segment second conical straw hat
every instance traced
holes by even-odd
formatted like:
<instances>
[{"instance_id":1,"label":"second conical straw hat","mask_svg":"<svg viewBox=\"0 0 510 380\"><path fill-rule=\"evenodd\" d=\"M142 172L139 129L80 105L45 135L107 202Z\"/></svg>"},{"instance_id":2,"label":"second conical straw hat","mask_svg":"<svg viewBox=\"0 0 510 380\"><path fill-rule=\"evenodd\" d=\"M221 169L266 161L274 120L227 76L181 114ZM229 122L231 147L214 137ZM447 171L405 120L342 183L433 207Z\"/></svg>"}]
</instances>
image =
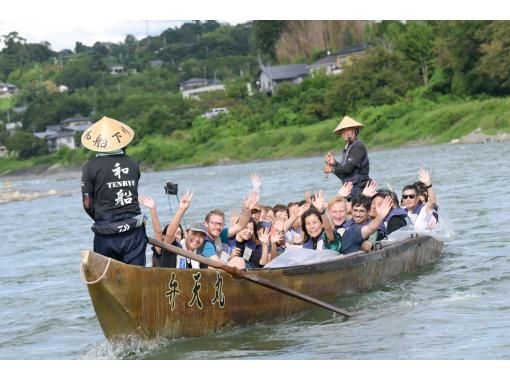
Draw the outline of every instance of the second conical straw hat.
<instances>
[{"instance_id":1,"label":"second conical straw hat","mask_svg":"<svg viewBox=\"0 0 510 380\"><path fill-rule=\"evenodd\" d=\"M82 134L81 143L88 149L98 152L112 152L125 147L131 142L134 136L134 131L127 125L114 119L104 116L104 117L92 125Z\"/></svg>"},{"instance_id":2,"label":"second conical straw hat","mask_svg":"<svg viewBox=\"0 0 510 380\"><path fill-rule=\"evenodd\" d=\"M334 133L340 133L343 129L350 128L357 128L362 129L364 126L360 123L356 121L348 116L344 116L344 117L334 130Z\"/></svg>"}]
</instances>

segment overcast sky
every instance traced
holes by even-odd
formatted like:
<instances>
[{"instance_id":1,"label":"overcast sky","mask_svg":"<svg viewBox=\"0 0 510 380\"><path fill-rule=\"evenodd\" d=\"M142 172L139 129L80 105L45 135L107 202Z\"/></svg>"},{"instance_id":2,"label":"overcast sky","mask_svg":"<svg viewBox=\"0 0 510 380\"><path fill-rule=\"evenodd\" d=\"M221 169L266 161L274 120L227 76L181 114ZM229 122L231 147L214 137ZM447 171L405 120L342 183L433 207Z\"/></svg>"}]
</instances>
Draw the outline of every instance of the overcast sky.
<instances>
[{"instance_id":1,"label":"overcast sky","mask_svg":"<svg viewBox=\"0 0 510 380\"><path fill-rule=\"evenodd\" d=\"M167 28L180 26L187 20L214 20L235 24L249 20L244 13L250 13L249 7L243 7L244 12L229 6L225 12L224 3L229 0L213 0L209 1L185 0L178 1L162 0L85 0L81 1L63 0L15 0L1 3L0 12L0 37L14 31L29 42L49 42L53 50L58 51L65 48L73 50L78 40L89 47L96 42L123 42L126 35L131 34L140 39L150 35L158 35ZM0 40L0 49L4 46Z\"/></svg>"},{"instance_id":2,"label":"overcast sky","mask_svg":"<svg viewBox=\"0 0 510 380\"><path fill-rule=\"evenodd\" d=\"M171 21L157 20L147 21L109 20L106 22L99 20L85 21L87 20L72 20L56 22L49 20L40 20L36 21L26 20L0 20L0 35L5 35L10 32L15 31L29 42L39 42L46 41L50 43L53 50L58 51L66 48L73 50L77 41L91 47L96 41L105 42L112 42L116 43L124 41L126 35L131 34L140 39L150 35L158 35L167 28L182 25L183 21Z\"/></svg>"},{"instance_id":3,"label":"overcast sky","mask_svg":"<svg viewBox=\"0 0 510 380\"><path fill-rule=\"evenodd\" d=\"M449 4L443 0L428 0L424 3L406 0L358 0L351 2L335 0L315 0L305 6L289 6L274 0L259 0L252 2L241 0L87 0L82 1L62 0L16 0L8 2L3 0L0 10L0 37L14 30L30 42L49 41L53 50L57 51L65 48L74 49L77 40L89 46L96 42L122 42L127 34L132 34L139 39L151 35L158 35L167 28L179 26L186 20L216 20L232 24L259 19L331 19L372 20L391 19L396 20L427 19L432 20L443 19L510 19L509 9L499 0L485 0L481 2Z\"/></svg>"}]
</instances>

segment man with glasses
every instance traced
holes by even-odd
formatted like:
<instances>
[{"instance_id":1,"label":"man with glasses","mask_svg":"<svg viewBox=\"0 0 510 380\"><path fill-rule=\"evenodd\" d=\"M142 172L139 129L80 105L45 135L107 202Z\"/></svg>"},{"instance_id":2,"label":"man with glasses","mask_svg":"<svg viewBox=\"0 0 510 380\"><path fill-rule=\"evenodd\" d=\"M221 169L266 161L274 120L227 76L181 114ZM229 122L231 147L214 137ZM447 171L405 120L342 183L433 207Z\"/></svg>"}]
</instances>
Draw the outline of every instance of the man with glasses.
<instances>
[{"instance_id":1,"label":"man with glasses","mask_svg":"<svg viewBox=\"0 0 510 380\"><path fill-rule=\"evenodd\" d=\"M417 189L415 185L405 185L402 191L402 205L407 211L408 215L416 230L431 229L434 218L433 213L436 202L436 197L435 193L432 189L432 183L430 171L423 169L419 169L418 180L424 184L428 194L428 199L426 203L422 203L419 198Z\"/></svg>"},{"instance_id":2,"label":"man with glasses","mask_svg":"<svg viewBox=\"0 0 510 380\"><path fill-rule=\"evenodd\" d=\"M245 264L243 259L239 257L233 257L230 261L230 250L228 246L228 239L233 237L239 232L247 226L251 216L251 211L257 204L259 197L258 193L253 191L248 197L244 199L242 212L238 222L230 227L225 227L224 223L225 217L224 213L220 210L216 209L211 211L207 214L204 222L207 232L201 254L214 260L221 261L230 265L244 268Z\"/></svg>"}]
</instances>

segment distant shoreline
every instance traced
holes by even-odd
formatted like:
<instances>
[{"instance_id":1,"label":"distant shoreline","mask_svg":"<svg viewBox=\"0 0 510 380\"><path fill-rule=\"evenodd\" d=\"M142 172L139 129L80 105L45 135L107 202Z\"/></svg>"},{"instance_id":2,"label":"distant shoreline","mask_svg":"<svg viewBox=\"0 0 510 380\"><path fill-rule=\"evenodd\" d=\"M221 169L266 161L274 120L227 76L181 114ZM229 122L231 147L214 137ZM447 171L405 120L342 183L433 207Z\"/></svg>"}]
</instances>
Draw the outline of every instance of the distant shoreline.
<instances>
[{"instance_id":1,"label":"distant shoreline","mask_svg":"<svg viewBox=\"0 0 510 380\"><path fill-rule=\"evenodd\" d=\"M0 174L0 182L11 181L15 181L30 178L50 177L58 179L81 178L81 166L65 167L58 165L47 166L47 165L34 166L34 167L17 170L7 173ZM253 160L245 161L234 159L222 159L213 164L183 164L158 170L155 170L151 167L144 168L142 163L142 172L146 173L173 170L180 170L200 167L220 165L220 166L240 164L243 163L262 162L274 160L278 160L297 159L309 157L316 157L321 155L321 153L315 153L306 155L291 157L270 157ZM510 141L510 133L505 132L494 135L489 135L485 134L478 129L459 139L452 140L447 144L479 144L499 142ZM423 147L437 144L429 144L424 141L413 141L398 147L370 147L368 150L373 152L391 149L395 149L415 147Z\"/></svg>"}]
</instances>

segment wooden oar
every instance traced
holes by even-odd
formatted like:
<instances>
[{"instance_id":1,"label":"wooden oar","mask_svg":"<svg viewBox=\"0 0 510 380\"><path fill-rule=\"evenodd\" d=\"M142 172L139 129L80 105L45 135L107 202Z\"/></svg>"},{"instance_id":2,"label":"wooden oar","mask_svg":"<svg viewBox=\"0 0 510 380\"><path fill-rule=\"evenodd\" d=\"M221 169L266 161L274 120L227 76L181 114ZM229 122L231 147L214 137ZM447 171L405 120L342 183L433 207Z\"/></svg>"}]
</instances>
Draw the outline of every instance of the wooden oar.
<instances>
[{"instance_id":1,"label":"wooden oar","mask_svg":"<svg viewBox=\"0 0 510 380\"><path fill-rule=\"evenodd\" d=\"M212 260L206 257L185 251L181 248L171 245L165 243L150 237L148 239L149 243L153 245L171 252L188 258L207 265L214 268L222 270L234 276L235 277L244 279L285 294L310 303L336 313L347 317L351 317L351 314L344 310L335 306L294 290L275 283L266 279L220 262Z\"/></svg>"}]
</instances>

